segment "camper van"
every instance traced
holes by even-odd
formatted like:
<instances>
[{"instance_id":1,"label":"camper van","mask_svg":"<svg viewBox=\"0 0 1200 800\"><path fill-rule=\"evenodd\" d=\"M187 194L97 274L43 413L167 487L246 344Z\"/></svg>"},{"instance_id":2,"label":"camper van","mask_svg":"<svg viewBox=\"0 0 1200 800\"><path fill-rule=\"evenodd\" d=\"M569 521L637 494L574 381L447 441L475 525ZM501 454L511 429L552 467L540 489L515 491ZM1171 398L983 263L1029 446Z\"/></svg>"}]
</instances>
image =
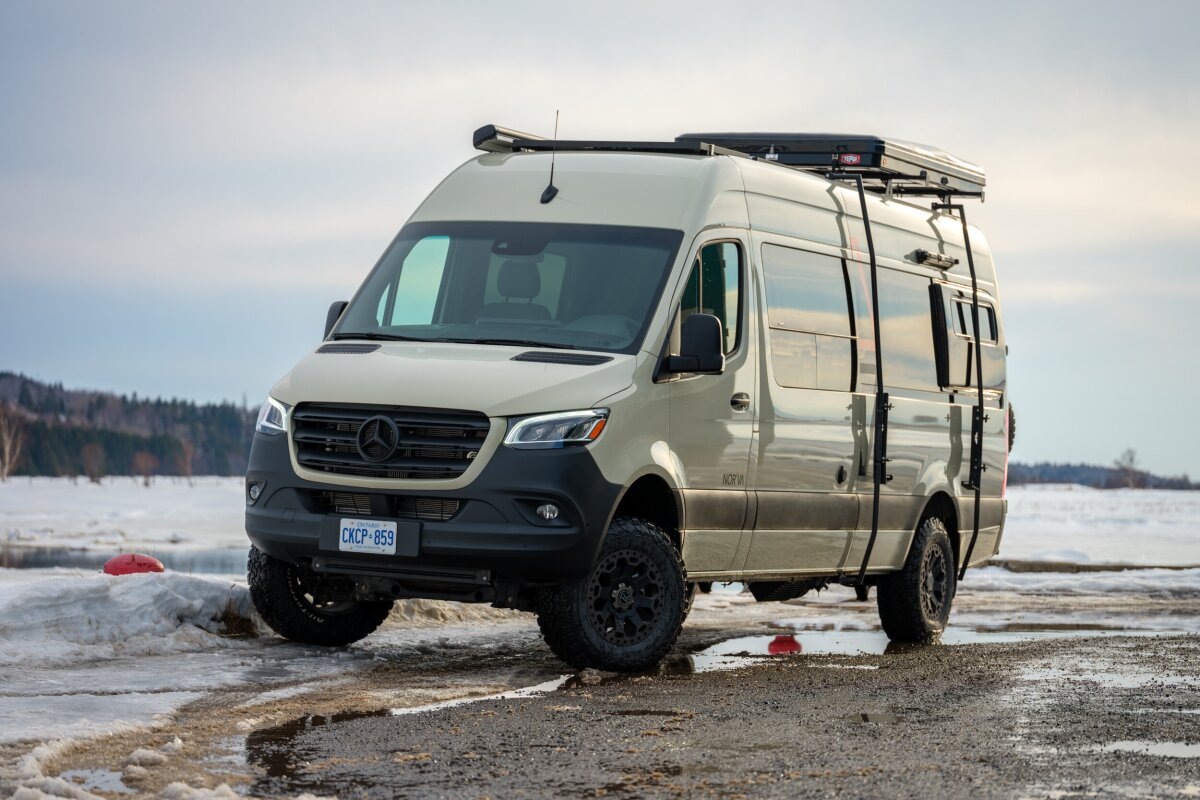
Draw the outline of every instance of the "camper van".
<instances>
[{"instance_id":1,"label":"camper van","mask_svg":"<svg viewBox=\"0 0 1200 800\"><path fill-rule=\"evenodd\" d=\"M852 586L864 601L874 586L883 629L893 641L932 641L945 629L957 585L968 569L998 552L1004 525L1009 415L1005 335L995 268L984 235L967 223L965 201L983 197L982 170L937 149L875 136L771 133L686 134L665 142L564 141L486 125L473 135L478 154L443 179L401 229L351 300L330 307L323 341L272 388L257 422L246 480L250 590L261 617L284 638L334 647L364 638L383 622L397 598L434 598L534 611L549 649L572 667L647 671L669 653L699 587L739 581L760 601L785 600L834 584Z\"/></svg>"}]
</instances>

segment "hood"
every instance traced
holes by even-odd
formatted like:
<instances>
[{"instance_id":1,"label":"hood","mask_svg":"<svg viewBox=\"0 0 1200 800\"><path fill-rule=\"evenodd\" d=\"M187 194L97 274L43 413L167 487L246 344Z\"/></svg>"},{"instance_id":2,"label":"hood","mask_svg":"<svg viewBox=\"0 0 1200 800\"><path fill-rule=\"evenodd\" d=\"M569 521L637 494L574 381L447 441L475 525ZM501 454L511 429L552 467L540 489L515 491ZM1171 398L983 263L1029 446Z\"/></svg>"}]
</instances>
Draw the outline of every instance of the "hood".
<instances>
[{"instance_id":1,"label":"hood","mask_svg":"<svg viewBox=\"0 0 1200 800\"><path fill-rule=\"evenodd\" d=\"M270 391L274 398L291 406L303 402L349 403L437 408L476 411L494 417L589 408L602 399L628 387L633 382L636 356L616 353L603 353L612 360L596 365L579 365L511 360L520 353L570 354L574 351L507 346L443 343L383 342L371 353L310 353Z\"/></svg>"}]
</instances>

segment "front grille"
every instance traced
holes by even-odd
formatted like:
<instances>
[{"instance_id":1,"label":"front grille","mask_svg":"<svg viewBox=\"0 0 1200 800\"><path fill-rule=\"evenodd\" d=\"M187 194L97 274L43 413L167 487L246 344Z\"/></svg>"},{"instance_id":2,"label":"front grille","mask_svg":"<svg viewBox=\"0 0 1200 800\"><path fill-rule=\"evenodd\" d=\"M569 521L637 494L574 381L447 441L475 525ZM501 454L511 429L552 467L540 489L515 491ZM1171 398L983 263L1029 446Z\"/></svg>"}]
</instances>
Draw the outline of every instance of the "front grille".
<instances>
[{"instance_id":1,"label":"front grille","mask_svg":"<svg viewBox=\"0 0 1200 800\"><path fill-rule=\"evenodd\" d=\"M461 509L464 501L448 498L375 495L356 493L328 491L312 491L311 496L312 511L316 513L388 517L443 522L452 519Z\"/></svg>"},{"instance_id":2,"label":"front grille","mask_svg":"<svg viewBox=\"0 0 1200 800\"><path fill-rule=\"evenodd\" d=\"M371 497L369 495L338 492L315 492L316 497L314 499L319 512L324 513L370 515L372 511Z\"/></svg>"},{"instance_id":3,"label":"front grille","mask_svg":"<svg viewBox=\"0 0 1200 800\"><path fill-rule=\"evenodd\" d=\"M487 416L477 412L415 408L319 404L299 404L292 415L293 423L292 436L299 464L309 470L354 476L405 479L453 479L463 474L477 455L491 427ZM358 435L365 422L376 416L386 417L395 423L398 433L394 451L382 461L367 460L359 451ZM369 455L378 455L379 449L370 443L366 449ZM366 436L381 426L374 422Z\"/></svg>"},{"instance_id":4,"label":"front grille","mask_svg":"<svg viewBox=\"0 0 1200 800\"><path fill-rule=\"evenodd\" d=\"M452 519L460 509L461 501L454 499L409 497L403 497L394 499L393 516L400 518L409 518L432 521L446 521Z\"/></svg>"}]
</instances>

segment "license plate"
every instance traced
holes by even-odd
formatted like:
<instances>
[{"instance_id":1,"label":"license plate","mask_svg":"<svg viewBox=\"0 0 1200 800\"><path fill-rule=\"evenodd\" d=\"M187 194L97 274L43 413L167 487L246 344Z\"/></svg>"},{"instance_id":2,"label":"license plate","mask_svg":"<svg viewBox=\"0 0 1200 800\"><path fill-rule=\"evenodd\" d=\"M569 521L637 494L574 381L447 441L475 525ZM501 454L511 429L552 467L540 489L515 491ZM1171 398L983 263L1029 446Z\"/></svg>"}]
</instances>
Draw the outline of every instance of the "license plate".
<instances>
[{"instance_id":1,"label":"license plate","mask_svg":"<svg viewBox=\"0 0 1200 800\"><path fill-rule=\"evenodd\" d=\"M397 532L397 524L393 521L341 518L340 522L339 535L339 550L344 551L392 555L396 554Z\"/></svg>"}]
</instances>

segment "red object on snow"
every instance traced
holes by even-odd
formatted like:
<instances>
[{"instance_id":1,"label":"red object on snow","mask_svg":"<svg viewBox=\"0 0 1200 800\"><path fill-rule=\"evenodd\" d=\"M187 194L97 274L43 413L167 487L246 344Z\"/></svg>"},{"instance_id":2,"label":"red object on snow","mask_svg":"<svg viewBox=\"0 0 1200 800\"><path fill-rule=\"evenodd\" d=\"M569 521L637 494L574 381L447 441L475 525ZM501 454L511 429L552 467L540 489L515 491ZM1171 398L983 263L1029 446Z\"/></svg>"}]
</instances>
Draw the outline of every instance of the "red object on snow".
<instances>
[{"instance_id":1,"label":"red object on snow","mask_svg":"<svg viewBox=\"0 0 1200 800\"><path fill-rule=\"evenodd\" d=\"M122 554L114 557L107 561L103 568L104 573L112 575L121 575L151 572L164 572L164 565L157 559L148 555L136 554Z\"/></svg>"},{"instance_id":2,"label":"red object on snow","mask_svg":"<svg viewBox=\"0 0 1200 800\"><path fill-rule=\"evenodd\" d=\"M784 655L798 653L802 651L802 646L793 635L777 635L768 645L768 653L771 655Z\"/></svg>"}]
</instances>

